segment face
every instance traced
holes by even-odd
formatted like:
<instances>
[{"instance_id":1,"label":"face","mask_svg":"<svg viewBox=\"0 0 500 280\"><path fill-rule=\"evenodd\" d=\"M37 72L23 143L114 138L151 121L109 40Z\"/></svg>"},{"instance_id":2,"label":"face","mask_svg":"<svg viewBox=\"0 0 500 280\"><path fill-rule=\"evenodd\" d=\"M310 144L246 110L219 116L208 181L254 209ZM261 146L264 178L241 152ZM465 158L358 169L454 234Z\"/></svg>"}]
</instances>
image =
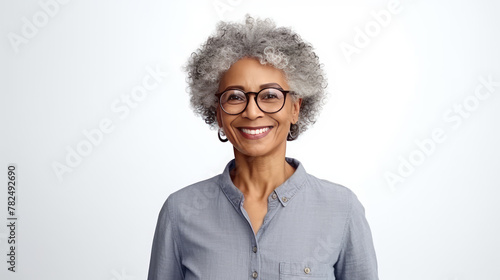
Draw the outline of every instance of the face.
<instances>
[{"instance_id":1,"label":"face","mask_svg":"<svg viewBox=\"0 0 500 280\"><path fill-rule=\"evenodd\" d=\"M280 153L285 153L286 147L286 141L290 126L298 121L301 99L294 100L290 94L287 94L284 106L280 111L272 114L262 112L255 102L254 95L250 93L248 107L241 113L237 115L230 115L224 112L218 104L217 115L217 119L219 126L223 128L227 137L234 147L236 153L240 153L244 155L253 157L270 155ZM262 88L273 87L289 90L289 86L282 71L269 65L261 65L258 60L251 58L242 58L231 66L229 70L223 76L219 84L218 92L222 92L231 88L239 88L246 92L259 92Z\"/></svg>"}]
</instances>

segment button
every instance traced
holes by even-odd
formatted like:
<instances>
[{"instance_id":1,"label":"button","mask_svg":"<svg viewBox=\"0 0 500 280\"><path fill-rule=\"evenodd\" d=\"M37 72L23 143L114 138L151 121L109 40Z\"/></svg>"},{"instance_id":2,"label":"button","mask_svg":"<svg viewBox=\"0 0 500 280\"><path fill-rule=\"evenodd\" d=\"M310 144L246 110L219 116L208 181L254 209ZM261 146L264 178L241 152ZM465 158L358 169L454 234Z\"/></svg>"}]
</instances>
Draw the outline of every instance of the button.
<instances>
[{"instance_id":1,"label":"button","mask_svg":"<svg viewBox=\"0 0 500 280\"><path fill-rule=\"evenodd\" d=\"M305 267L304 270L305 273L308 274L309 274L311 270L310 269L309 267Z\"/></svg>"},{"instance_id":2,"label":"button","mask_svg":"<svg viewBox=\"0 0 500 280\"><path fill-rule=\"evenodd\" d=\"M257 251L257 246L253 246L252 250L255 254Z\"/></svg>"},{"instance_id":3,"label":"button","mask_svg":"<svg viewBox=\"0 0 500 280\"><path fill-rule=\"evenodd\" d=\"M272 198L274 201L277 197L276 193L273 193L271 197L272 197Z\"/></svg>"},{"instance_id":4,"label":"button","mask_svg":"<svg viewBox=\"0 0 500 280\"><path fill-rule=\"evenodd\" d=\"M289 201L288 200L288 198L286 197L282 197L282 201L285 202Z\"/></svg>"},{"instance_id":5,"label":"button","mask_svg":"<svg viewBox=\"0 0 500 280\"><path fill-rule=\"evenodd\" d=\"M252 278L256 279L258 276L258 274L255 270L252 274Z\"/></svg>"}]
</instances>

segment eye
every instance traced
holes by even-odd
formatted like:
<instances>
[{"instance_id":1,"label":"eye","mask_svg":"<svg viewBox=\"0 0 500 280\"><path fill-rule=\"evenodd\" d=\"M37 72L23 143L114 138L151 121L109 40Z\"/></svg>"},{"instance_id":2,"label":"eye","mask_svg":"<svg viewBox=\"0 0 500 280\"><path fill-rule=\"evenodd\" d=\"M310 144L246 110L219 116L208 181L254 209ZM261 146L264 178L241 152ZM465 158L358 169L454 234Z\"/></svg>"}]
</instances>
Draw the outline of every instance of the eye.
<instances>
[{"instance_id":1,"label":"eye","mask_svg":"<svg viewBox=\"0 0 500 280\"><path fill-rule=\"evenodd\" d=\"M274 93L269 92L263 95L263 99L274 99L279 97Z\"/></svg>"},{"instance_id":2,"label":"eye","mask_svg":"<svg viewBox=\"0 0 500 280\"><path fill-rule=\"evenodd\" d=\"M281 100L283 97L283 93L280 91L276 89L266 89L259 94L259 99L263 101L270 102L278 100Z\"/></svg>"},{"instance_id":3,"label":"eye","mask_svg":"<svg viewBox=\"0 0 500 280\"><path fill-rule=\"evenodd\" d=\"M244 99L241 95L237 94L231 94L228 96L228 100L244 100Z\"/></svg>"},{"instance_id":4,"label":"eye","mask_svg":"<svg viewBox=\"0 0 500 280\"><path fill-rule=\"evenodd\" d=\"M244 93L238 90L229 90L224 93L222 97L224 103L228 102L229 103L233 104L237 103L246 102L246 97Z\"/></svg>"}]
</instances>

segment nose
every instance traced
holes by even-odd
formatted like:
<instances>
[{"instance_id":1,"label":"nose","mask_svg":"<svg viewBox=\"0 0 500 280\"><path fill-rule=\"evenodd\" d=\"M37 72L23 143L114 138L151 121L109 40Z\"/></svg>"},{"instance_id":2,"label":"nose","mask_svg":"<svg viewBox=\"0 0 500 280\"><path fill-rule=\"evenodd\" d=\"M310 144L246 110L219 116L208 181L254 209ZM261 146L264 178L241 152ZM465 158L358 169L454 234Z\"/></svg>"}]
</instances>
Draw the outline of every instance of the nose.
<instances>
[{"instance_id":1,"label":"nose","mask_svg":"<svg viewBox=\"0 0 500 280\"><path fill-rule=\"evenodd\" d=\"M247 118L251 120L253 120L263 116L264 113L260 110L256 103L255 96L255 95L253 92L250 96L249 94L249 99L248 104L246 108L242 113L242 117Z\"/></svg>"}]
</instances>

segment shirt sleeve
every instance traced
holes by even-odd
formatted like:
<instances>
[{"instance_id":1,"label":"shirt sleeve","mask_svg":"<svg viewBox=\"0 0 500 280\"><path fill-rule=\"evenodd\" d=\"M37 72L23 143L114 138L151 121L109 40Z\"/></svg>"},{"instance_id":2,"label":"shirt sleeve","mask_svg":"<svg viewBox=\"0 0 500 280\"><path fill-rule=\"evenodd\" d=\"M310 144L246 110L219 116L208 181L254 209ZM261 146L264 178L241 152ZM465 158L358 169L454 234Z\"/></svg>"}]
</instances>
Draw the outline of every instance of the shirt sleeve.
<instances>
[{"instance_id":1,"label":"shirt sleeve","mask_svg":"<svg viewBox=\"0 0 500 280\"><path fill-rule=\"evenodd\" d=\"M184 279L177 242L175 238L174 219L171 213L169 203L170 198L168 198L160 211L153 240L150 263L149 267L148 280L179 280Z\"/></svg>"},{"instance_id":2,"label":"shirt sleeve","mask_svg":"<svg viewBox=\"0 0 500 280\"><path fill-rule=\"evenodd\" d=\"M367 221L365 217L365 213L364 208L355 195L351 192L350 214L347 221L343 238L342 247L339 258L335 266L335 275L337 280L378 280L378 273L376 256L373 244L371 232Z\"/></svg>"}]
</instances>

